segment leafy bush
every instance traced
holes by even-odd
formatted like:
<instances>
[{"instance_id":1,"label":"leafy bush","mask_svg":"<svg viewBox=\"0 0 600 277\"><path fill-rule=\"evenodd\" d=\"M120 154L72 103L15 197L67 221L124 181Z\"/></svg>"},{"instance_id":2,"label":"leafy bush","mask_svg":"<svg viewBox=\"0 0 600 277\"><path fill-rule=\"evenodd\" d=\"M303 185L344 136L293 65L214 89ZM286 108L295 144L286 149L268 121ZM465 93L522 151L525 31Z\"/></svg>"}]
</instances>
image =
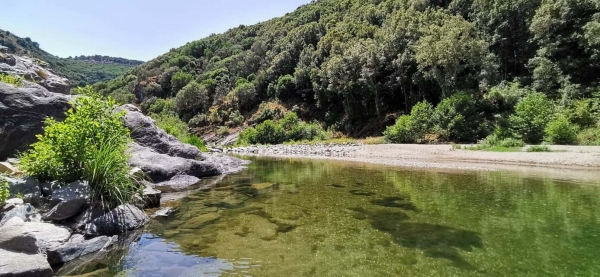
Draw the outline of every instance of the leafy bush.
<instances>
[{"instance_id":1,"label":"leafy bush","mask_svg":"<svg viewBox=\"0 0 600 277\"><path fill-rule=\"evenodd\" d=\"M162 113L160 114L153 114L149 115L155 120L157 126L162 129L170 135L174 136L181 141L198 147L201 151L208 152L204 141L189 132L189 128L187 124L180 119L176 114L172 113Z\"/></svg>"},{"instance_id":2,"label":"leafy bush","mask_svg":"<svg viewBox=\"0 0 600 277\"><path fill-rule=\"evenodd\" d=\"M4 180L0 180L0 204L4 204L6 200L10 197L9 186L8 182Z\"/></svg>"},{"instance_id":3,"label":"leafy bush","mask_svg":"<svg viewBox=\"0 0 600 277\"><path fill-rule=\"evenodd\" d=\"M220 136L227 135L231 132L230 131L229 128L225 126L220 126L222 127L217 128L216 133L218 135L222 135Z\"/></svg>"},{"instance_id":4,"label":"leafy bush","mask_svg":"<svg viewBox=\"0 0 600 277\"><path fill-rule=\"evenodd\" d=\"M572 108L568 110L568 114L571 122L575 123L581 128L587 128L595 126L598 120L598 113L599 109L598 104L590 99L583 100L579 100L574 103Z\"/></svg>"},{"instance_id":5,"label":"leafy bush","mask_svg":"<svg viewBox=\"0 0 600 277\"><path fill-rule=\"evenodd\" d=\"M238 111L237 110L233 112L232 112L230 116L230 120L231 120L234 126L238 126L244 123L245 119L243 115Z\"/></svg>"},{"instance_id":6,"label":"leafy bush","mask_svg":"<svg viewBox=\"0 0 600 277\"><path fill-rule=\"evenodd\" d=\"M208 103L209 99L208 91L206 88L194 81L192 81L181 89L177 94L175 98L174 108L177 113L181 116L188 114L195 114L205 112L210 103Z\"/></svg>"},{"instance_id":7,"label":"leafy bush","mask_svg":"<svg viewBox=\"0 0 600 277\"><path fill-rule=\"evenodd\" d=\"M58 180L66 183L81 179L88 180L94 192L94 200L113 205L127 200L137 192L136 187L128 177L128 168L126 151L129 140L129 130L121 124L124 112L115 113L116 102L110 98L104 100L89 87L78 89L81 95L72 102L72 107L66 114L66 118L62 123L50 118L45 121L44 133L38 136L38 141L32 145L30 150L24 153L21 158L20 167L29 175L37 178L42 181Z\"/></svg>"},{"instance_id":8,"label":"leafy bush","mask_svg":"<svg viewBox=\"0 0 600 277\"><path fill-rule=\"evenodd\" d=\"M545 129L545 140L550 143L555 144L563 144L568 145L577 143L577 127L569 121L566 115L560 115L549 123Z\"/></svg>"},{"instance_id":9,"label":"leafy bush","mask_svg":"<svg viewBox=\"0 0 600 277\"><path fill-rule=\"evenodd\" d=\"M441 101L436 107L433 114L433 119L436 125L435 126L436 131L440 134L443 139L456 142L477 141L479 130L479 123L475 100L472 96L462 92L459 92Z\"/></svg>"},{"instance_id":10,"label":"leafy bush","mask_svg":"<svg viewBox=\"0 0 600 277\"><path fill-rule=\"evenodd\" d=\"M541 142L544 136L544 132L547 124L551 121L554 111L554 105L547 99L546 95L539 93L531 93L521 100L515 107L515 113L509 117L509 124L514 137L520 138L529 143L537 143Z\"/></svg>"},{"instance_id":11,"label":"leafy bush","mask_svg":"<svg viewBox=\"0 0 600 277\"><path fill-rule=\"evenodd\" d=\"M254 101L257 95L255 85L249 82L239 82L235 89L228 94L228 97L238 104L240 108L248 108Z\"/></svg>"},{"instance_id":12,"label":"leafy bush","mask_svg":"<svg viewBox=\"0 0 600 277\"><path fill-rule=\"evenodd\" d=\"M433 113L433 108L431 104L425 101L423 101L415 105L412 109L410 115L404 115L399 117L395 125L387 128L384 132L384 135L389 142L396 143L400 143L421 142L426 134L431 133L433 125L432 123L431 116Z\"/></svg>"},{"instance_id":13,"label":"leafy bush","mask_svg":"<svg viewBox=\"0 0 600 277\"><path fill-rule=\"evenodd\" d=\"M525 150L528 152L551 152L550 148L548 146L544 145L532 145Z\"/></svg>"},{"instance_id":14,"label":"leafy bush","mask_svg":"<svg viewBox=\"0 0 600 277\"><path fill-rule=\"evenodd\" d=\"M208 117L205 115L207 114L198 114L191 118L189 122L188 121L188 126L191 128L203 127L208 125Z\"/></svg>"},{"instance_id":15,"label":"leafy bush","mask_svg":"<svg viewBox=\"0 0 600 277\"><path fill-rule=\"evenodd\" d=\"M319 124L313 123L307 123L300 120L295 113L290 112L284 116L285 117L277 122L271 120L267 120L253 128L249 128L241 132L237 143L238 145L259 144L280 144L286 142L307 140L305 141L322 140L327 139L328 135Z\"/></svg>"},{"instance_id":16,"label":"leafy bush","mask_svg":"<svg viewBox=\"0 0 600 277\"><path fill-rule=\"evenodd\" d=\"M19 76L10 75L4 74L0 74L0 82L1 82L14 85L18 87L21 87L23 84L23 79Z\"/></svg>"},{"instance_id":17,"label":"leafy bush","mask_svg":"<svg viewBox=\"0 0 600 277\"><path fill-rule=\"evenodd\" d=\"M180 71L177 71L171 78L171 90L172 94L176 94L180 91L179 90L186 86L193 78L191 74Z\"/></svg>"},{"instance_id":18,"label":"leafy bush","mask_svg":"<svg viewBox=\"0 0 600 277\"><path fill-rule=\"evenodd\" d=\"M480 142L479 145L482 148L505 147L503 148L518 148L526 146L523 140L512 138L507 138L501 139L496 135L492 134L485 139Z\"/></svg>"},{"instance_id":19,"label":"leafy bush","mask_svg":"<svg viewBox=\"0 0 600 277\"><path fill-rule=\"evenodd\" d=\"M280 106L272 105L267 102L262 102L259 106L259 110L258 115L257 115L250 121L253 123L261 123L267 120L276 120L280 119L284 116L284 112L278 107Z\"/></svg>"},{"instance_id":20,"label":"leafy bush","mask_svg":"<svg viewBox=\"0 0 600 277\"><path fill-rule=\"evenodd\" d=\"M577 141L579 145L586 145L591 146L596 145L600 145L600 130L596 128L588 128L590 129L585 129L580 131L577 135Z\"/></svg>"}]
</instances>

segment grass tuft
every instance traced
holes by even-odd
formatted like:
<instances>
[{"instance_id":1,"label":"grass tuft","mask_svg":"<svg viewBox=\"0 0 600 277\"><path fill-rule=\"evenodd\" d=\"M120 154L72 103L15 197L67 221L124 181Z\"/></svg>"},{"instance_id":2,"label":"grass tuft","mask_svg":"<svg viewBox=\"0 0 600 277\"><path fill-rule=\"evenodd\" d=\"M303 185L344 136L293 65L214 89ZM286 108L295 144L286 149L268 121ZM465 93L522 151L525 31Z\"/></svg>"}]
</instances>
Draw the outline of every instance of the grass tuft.
<instances>
[{"instance_id":1,"label":"grass tuft","mask_svg":"<svg viewBox=\"0 0 600 277\"><path fill-rule=\"evenodd\" d=\"M22 77L18 76L2 74L0 74L0 82L1 82L14 85L17 87L19 87L23 86L23 81Z\"/></svg>"}]
</instances>

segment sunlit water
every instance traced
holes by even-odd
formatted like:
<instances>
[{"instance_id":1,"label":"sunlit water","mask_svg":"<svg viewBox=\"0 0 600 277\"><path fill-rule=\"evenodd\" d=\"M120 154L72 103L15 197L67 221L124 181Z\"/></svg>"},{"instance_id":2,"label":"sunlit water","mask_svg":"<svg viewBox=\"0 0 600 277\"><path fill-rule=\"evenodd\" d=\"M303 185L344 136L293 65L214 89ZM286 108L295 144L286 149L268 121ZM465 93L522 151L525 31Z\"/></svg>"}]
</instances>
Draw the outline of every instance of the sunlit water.
<instances>
[{"instance_id":1,"label":"sunlit water","mask_svg":"<svg viewBox=\"0 0 600 277\"><path fill-rule=\"evenodd\" d=\"M133 245L124 256L91 276L407 276L589 276L600 275L600 183L580 182L533 177L507 172L441 172L319 161L256 159L248 171L223 179L214 190L194 193L181 201L178 213L169 220L153 221L141 239Z\"/></svg>"}]
</instances>

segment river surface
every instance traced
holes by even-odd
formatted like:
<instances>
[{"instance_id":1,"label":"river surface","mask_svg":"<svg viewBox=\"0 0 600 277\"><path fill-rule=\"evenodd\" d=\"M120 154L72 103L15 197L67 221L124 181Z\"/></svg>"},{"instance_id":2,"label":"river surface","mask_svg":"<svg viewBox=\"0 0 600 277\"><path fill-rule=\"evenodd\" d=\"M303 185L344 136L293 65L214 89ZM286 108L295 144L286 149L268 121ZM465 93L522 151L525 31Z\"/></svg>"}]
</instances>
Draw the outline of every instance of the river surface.
<instances>
[{"instance_id":1,"label":"river surface","mask_svg":"<svg viewBox=\"0 0 600 277\"><path fill-rule=\"evenodd\" d=\"M329 161L254 158L249 170L225 178L212 189L195 192L178 202L178 213L165 220L153 220L142 236L117 258L79 271L92 276L600 276L600 181L582 181L534 176L513 172L474 172L417 170Z\"/></svg>"}]
</instances>

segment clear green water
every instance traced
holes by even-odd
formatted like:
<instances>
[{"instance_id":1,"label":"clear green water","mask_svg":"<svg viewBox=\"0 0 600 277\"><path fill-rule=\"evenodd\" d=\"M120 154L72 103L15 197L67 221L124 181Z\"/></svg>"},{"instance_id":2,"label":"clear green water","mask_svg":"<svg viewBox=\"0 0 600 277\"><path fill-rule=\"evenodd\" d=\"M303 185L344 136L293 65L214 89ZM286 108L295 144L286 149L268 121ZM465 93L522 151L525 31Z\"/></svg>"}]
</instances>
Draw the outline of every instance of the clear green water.
<instances>
[{"instance_id":1,"label":"clear green water","mask_svg":"<svg viewBox=\"0 0 600 277\"><path fill-rule=\"evenodd\" d=\"M213 190L196 193L181 201L178 214L169 220L153 222L144 235L109 272L131 276L593 276L600 275L600 184L531 177L509 172L440 172L321 161L255 159L249 170L240 174L227 177Z\"/></svg>"}]
</instances>

